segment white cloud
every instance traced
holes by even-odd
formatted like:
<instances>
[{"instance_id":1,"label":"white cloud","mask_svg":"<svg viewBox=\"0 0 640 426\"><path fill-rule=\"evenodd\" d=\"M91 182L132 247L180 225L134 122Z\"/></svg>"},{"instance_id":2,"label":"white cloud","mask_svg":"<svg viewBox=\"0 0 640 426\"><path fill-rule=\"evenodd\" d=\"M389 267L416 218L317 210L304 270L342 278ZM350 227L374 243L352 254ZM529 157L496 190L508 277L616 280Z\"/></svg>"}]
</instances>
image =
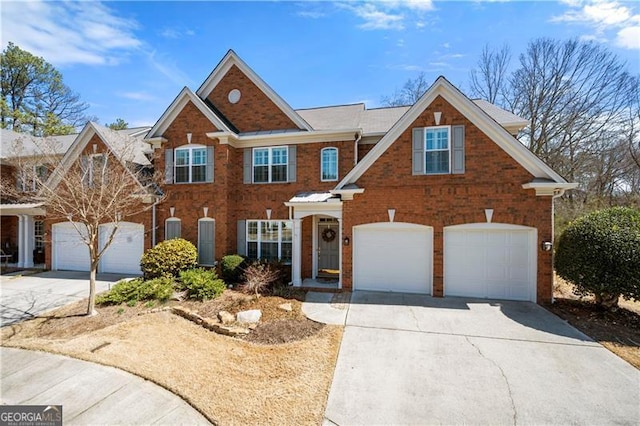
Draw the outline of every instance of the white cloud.
<instances>
[{"instance_id":1,"label":"white cloud","mask_svg":"<svg viewBox=\"0 0 640 426\"><path fill-rule=\"evenodd\" d=\"M170 39L180 39L193 36L196 34L193 30L182 30L174 28L165 28L159 33L162 37Z\"/></svg>"},{"instance_id":2,"label":"white cloud","mask_svg":"<svg viewBox=\"0 0 640 426\"><path fill-rule=\"evenodd\" d=\"M418 28L423 28L426 24L421 18L424 13L434 10L433 4L431 0L390 0L386 1L372 1L335 3L339 8L350 11L364 22L357 27L366 30L405 30L408 20L415 20L414 25Z\"/></svg>"},{"instance_id":3,"label":"white cloud","mask_svg":"<svg viewBox=\"0 0 640 426\"><path fill-rule=\"evenodd\" d=\"M640 15L628 4L622 4L616 0L606 1L591 0L584 2L573 0L562 2L569 8L564 14L551 17L551 22L555 22L582 25L590 29L593 33L582 35L581 40L599 40L614 39L616 45L629 49L640 49L640 38L638 34Z\"/></svg>"},{"instance_id":4,"label":"white cloud","mask_svg":"<svg viewBox=\"0 0 640 426\"><path fill-rule=\"evenodd\" d=\"M111 9L99 2L53 2L32 1L28 2L2 2L2 43L13 42L21 48L44 58L55 65L74 64L117 64L127 52L140 48L143 44L133 33L138 27L137 22L116 16Z\"/></svg>"},{"instance_id":5,"label":"white cloud","mask_svg":"<svg viewBox=\"0 0 640 426\"><path fill-rule=\"evenodd\" d=\"M616 43L621 47L629 49L640 49L640 26L633 26L624 28L617 33L617 38Z\"/></svg>"},{"instance_id":6,"label":"white cloud","mask_svg":"<svg viewBox=\"0 0 640 426\"><path fill-rule=\"evenodd\" d=\"M150 101L155 99L155 96L145 92L121 92L117 94L117 95L124 98L133 100L146 101Z\"/></svg>"}]
</instances>

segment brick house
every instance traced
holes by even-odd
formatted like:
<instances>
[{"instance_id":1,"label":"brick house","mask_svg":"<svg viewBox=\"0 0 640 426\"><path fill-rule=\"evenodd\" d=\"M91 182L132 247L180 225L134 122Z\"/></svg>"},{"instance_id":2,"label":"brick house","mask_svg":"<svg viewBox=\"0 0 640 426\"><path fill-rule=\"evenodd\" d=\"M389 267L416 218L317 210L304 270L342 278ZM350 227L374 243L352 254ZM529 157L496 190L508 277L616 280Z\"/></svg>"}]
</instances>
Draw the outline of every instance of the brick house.
<instances>
[{"instance_id":1,"label":"brick house","mask_svg":"<svg viewBox=\"0 0 640 426\"><path fill-rule=\"evenodd\" d=\"M254 258L280 260L291 265L293 286L323 286L336 289L416 292L441 296L465 296L545 302L552 299L553 199L575 186L554 172L514 137L528 122L487 102L468 98L441 76L413 106L370 109L361 104L294 110L233 52L229 51L195 93L185 86L144 138L156 153L154 168L164 172L164 201L154 206L145 220L139 220L145 247L176 236L191 240L198 248L200 265L213 265L225 254L238 253ZM128 255L131 265L137 257Z\"/></svg>"}]
</instances>

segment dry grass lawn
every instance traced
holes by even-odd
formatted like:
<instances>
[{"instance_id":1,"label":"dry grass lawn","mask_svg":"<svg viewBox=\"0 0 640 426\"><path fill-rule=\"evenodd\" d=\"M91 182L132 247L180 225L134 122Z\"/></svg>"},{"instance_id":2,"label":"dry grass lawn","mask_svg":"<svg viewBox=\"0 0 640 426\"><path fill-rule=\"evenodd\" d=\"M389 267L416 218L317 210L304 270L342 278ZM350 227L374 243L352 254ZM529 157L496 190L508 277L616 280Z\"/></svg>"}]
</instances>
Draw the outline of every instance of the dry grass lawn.
<instances>
[{"instance_id":1,"label":"dry grass lawn","mask_svg":"<svg viewBox=\"0 0 640 426\"><path fill-rule=\"evenodd\" d=\"M619 309L612 311L604 311L597 308L592 297L578 297L573 292L573 285L556 276L554 286L554 296L557 302L546 307L550 310L631 364L640 369L640 301L627 300L621 297L619 301Z\"/></svg>"},{"instance_id":2,"label":"dry grass lawn","mask_svg":"<svg viewBox=\"0 0 640 426\"><path fill-rule=\"evenodd\" d=\"M153 381L181 396L216 424L228 425L241 424L321 424L342 334L342 327L326 326L314 329L313 334L296 341L274 345L257 344L216 334L167 311L143 315L136 314L145 308L112 307L101 309L103 315L93 318L68 316L75 310L82 309L82 303L63 308L53 318L40 318L2 329L2 345L53 352L117 367ZM299 317L299 302L294 301L295 308L287 321L292 322ZM73 334L63 331L65 322L73 325ZM282 299L275 298L274 303L281 303ZM269 305L265 298L260 304Z\"/></svg>"}]
</instances>

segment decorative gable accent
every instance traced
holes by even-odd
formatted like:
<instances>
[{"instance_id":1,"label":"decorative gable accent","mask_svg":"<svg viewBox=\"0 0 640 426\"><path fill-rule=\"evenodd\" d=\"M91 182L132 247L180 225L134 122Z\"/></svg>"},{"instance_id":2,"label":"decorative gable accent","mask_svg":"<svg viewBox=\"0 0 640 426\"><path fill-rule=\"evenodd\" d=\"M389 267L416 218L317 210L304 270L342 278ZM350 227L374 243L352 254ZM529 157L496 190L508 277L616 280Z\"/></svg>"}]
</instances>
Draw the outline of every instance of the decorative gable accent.
<instances>
[{"instance_id":1,"label":"decorative gable accent","mask_svg":"<svg viewBox=\"0 0 640 426\"><path fill-rule=\"evenodd\" d=\"M335 188L339 190L357 181L407 129L437 97L441 96L468 119L472 123L531 174L536 178L546 179L554 185L556 189L566 189L573 188L577 184L569 183L524 146L482 109L463 94L445 78L441 76L435 82L424 94L393 126L371 150L343 179ZM465 168L464 157L465 142L464 137L464 126L452 126L452 142L453 156L452 173L464 173ZM424 158L424 147L417 143L418 139L424 140L424 129L413 129L412 133L413 143L412 152L413 174L424 174L424 166L417 160Z\"/></svg>"},{"instance_id":2,"label":"decorative gable accent","mask_svg":"<svg viewBox=\"0 0 640 426\"><path fill-rule=\"evenodd\" d=\"M311 126L297 113L270 87L243 61L237 55L233 50L229 50L225 56L195 93L202 99L208 99L242 132L266 130L280 130L293 127L308 131L312 130ZM258 129L242 126L234 120L233 113L236 109L241 110L247 96L236 87L225 87L224 93L216 93L215 99L211 99L212 94L228 75L232 75L236 81L246 77L266 98L260 101L261 107L267 108L269 102L286 117L289 127L281 124L279 129L262 128ZM254 110L249 112L257 116L265 111ZM271 120L275 117L264 117ZM245 108L244 113L248 112Z\"/></svg>"}]
</instances>

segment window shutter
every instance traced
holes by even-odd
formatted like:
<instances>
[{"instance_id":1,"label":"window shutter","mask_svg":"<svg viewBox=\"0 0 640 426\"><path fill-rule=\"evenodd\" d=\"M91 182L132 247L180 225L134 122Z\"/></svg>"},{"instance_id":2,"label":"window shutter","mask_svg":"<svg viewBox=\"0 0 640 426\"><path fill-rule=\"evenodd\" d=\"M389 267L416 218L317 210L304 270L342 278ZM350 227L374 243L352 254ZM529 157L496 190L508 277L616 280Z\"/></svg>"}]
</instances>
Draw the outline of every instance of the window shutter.
<instances>
[{"instance_id":1,"label":"window shutter","mask_svg":"<svg viewBox=\"0 0 640 426\"><path fill-rule=\"evenodd\" d=\"M456 126L452 126L452 174L463 174L465 171L465 151L464 128L463 124Z\"/></svg>"},{"instance_id":2,"label":"window shutter","mask_svg":"<svg viewBox=\"0 0 640 426\"><path fill-rule=\"evenodd\" d=\"M174 183L173 171L174 169L174 154L173 149L165 149L165 183L170 184Z\"/></svg>"},{"instance_id":3,"label":"window shutter","mask_svg":"<svg viewBox=\"0 0 640 426\"><path fill-rule=\"evenodd\" d=\"M83 175L82 178L82 182L84 186L90 186L90 173L89 169L90 167L89 158L87 155L83 155L80 159L80 164Z\"/></svg>"},{"instance_id":4,"label":"window shutter","mask_svg":"<svg viewBox=\"0 0 640 426\"><path fill-rule=\"evenodd\" d=\"M181 220L167 220L165 228L165 240L176 238L181 238Z\"/></svg>"},{"instance_id":5,"label":"window shutter","mask_svg":"<svg viewBox=\"0 0 640 426\"><path fill-rule=\"evenodd\" d=\"M424 128L414 128L412 131L412 174L415 175L420 175L425 173L424 167L425 163L425 141Z\"/></svg>"},{"instance_id":6,"label":"window shutter","mask_svg":"<svg viewBox=\"0 0 640 426\"><path fill-rule=\"evenodd\" d=\"M245 148L243 154L243 181L245 184L252 183L252 148Z\"/></svg>"},{"instance_id":7,"label":"window shutter","mask_svg":"<svg viewBox=\"0 0 640 426\"><path fill-rule=\"evenodd\" d=\"M208 146L207 148L206 169L206 182L213 182L214 180L214 147L212 146Z\"/></svg>"},{"instance_id":8,"label":"window shutter","mask_svg":"<svg viewBox=\"0 0 640 426\"><path fill-rule=\"evenodd\" d=\"M237 220L237 253L241 255L246 256L246 220Z\"/></svg>"},{"instance_id":9,"label":"window shutter","mask_svg":"<svg viewBox=\"0 0 640 426\"><path fill-rule=\"evenodd\" d=\"M23 186L22 171L18 169L16 175L16 189L18 192L22 192L23 190Z\"/></svg>"},{"instance_id":10,"label":"window shutter","mask_svg":"<svg viewBox=\"0 0 640 426\"><path fill-rule=\"evenodd\" d=\"M296 182L297 174L297 160L296 156L297 152L297 146L291 144L288 148L288 182Z\"/></svg>"},{"instance_id":11,"label":"window shutter","mask_svg":"<svg viewBox=\"0 0 640 426\"><path fill-rule=\"evenodd\" d=\"M201 265L215 265L215 220L204 219L198 221L199 230L198 249L198 263Z\"/></svg>"}]
</instances>

